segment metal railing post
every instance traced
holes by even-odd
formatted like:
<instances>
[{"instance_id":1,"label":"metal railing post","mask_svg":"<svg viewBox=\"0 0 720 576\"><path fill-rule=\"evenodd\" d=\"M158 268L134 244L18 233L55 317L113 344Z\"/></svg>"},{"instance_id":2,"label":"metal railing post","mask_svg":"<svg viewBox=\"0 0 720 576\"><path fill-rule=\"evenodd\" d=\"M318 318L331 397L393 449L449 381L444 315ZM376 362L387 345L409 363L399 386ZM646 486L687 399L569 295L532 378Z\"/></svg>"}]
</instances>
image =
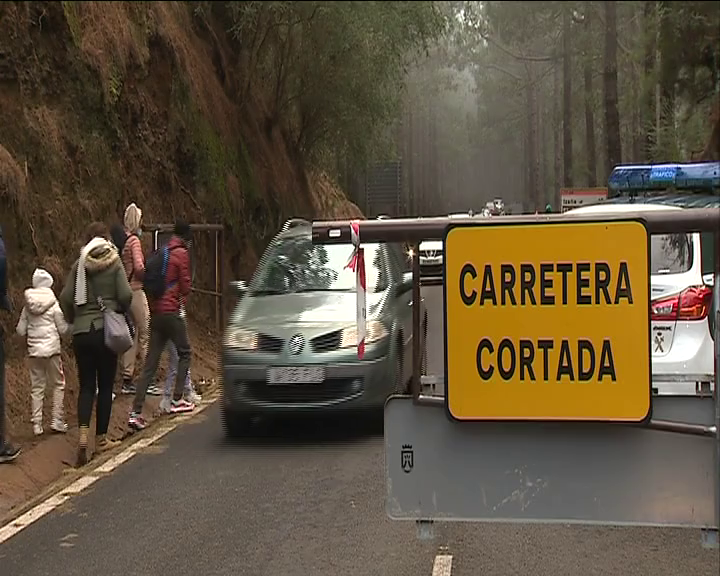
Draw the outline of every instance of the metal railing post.
<instances>
[{"instance_id":1,"label":"metal railing post","mask_svg":"<svg viewBox=\"0 0 720 576\"><path fill-rule=\"evenodd\" d=\"M217 238L219 258L219 264L218 291L220 294L220 327L219 332L222 333L225 328L227 310L226 305L227 305L226 296L227 293L225 269L225 229L224 227L217 232Z\"/></svg>"},{"instance_id":2,"label":"metal railing post","mask_svg":"<svg viewBox=\"0 0 720 576\"><path fill-rule=\"evenodd\" d=\"M220 275L219 268L220 264L219 247L219 232L216 230L213 235L214 237L214 254L215 258L214 267L215 292L221 292L222 288L220 282ZM221 309L221 298L215 298L215 318L216 330L218 333L222 330Z\"/></svg>"},{"instance_id":3,"label":"metal railing post","mask_svg":"<svg viewBox=\"0 0 720 576\"><path fill-rule=\"evenodd\" d=\"M421 392L421 360L420 337L421 333L420 324L420 304L421 300L420 281L419 243L413 243L412 268L413 281L412 294L412 329L413 333L412 348L412 374L411 389L413 397L416 401L419 397Z\"/></svg>"}]
</instances>

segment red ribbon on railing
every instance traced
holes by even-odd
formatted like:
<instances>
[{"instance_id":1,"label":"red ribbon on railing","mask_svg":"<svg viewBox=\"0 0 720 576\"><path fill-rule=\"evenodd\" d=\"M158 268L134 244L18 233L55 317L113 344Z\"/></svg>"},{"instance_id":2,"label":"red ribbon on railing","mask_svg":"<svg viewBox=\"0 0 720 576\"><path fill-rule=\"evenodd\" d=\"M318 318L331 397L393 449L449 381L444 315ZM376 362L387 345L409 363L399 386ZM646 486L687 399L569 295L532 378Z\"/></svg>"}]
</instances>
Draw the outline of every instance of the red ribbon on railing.
<instances>
[{"instance_id":1,"label":"red ribbon on railing","mask_svg":"<svg viewBox=\"0 0 720 576\"><path fill-rule=\"evenodd\" d=\"M357 350L359 359L362 359L364 355L366 331L366 279L364 257L364 250L360 246L359 221L354 219L351 223L351 239L353 246L353 251L346 266L356 274L356 310Z\"/></svg>"}]
</instances>

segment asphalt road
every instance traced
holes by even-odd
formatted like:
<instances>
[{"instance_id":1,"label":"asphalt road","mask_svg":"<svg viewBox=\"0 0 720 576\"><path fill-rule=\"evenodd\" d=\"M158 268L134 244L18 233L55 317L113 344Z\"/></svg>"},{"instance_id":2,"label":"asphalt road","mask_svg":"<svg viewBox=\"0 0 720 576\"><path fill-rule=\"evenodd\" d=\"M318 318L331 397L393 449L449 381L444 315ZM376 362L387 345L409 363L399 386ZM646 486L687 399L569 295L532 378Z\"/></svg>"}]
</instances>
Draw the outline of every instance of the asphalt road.
<instances>
[{"instance_id":1,"label":"asphalt road","mask_svg":"<svg viewBox=\"0 0 720 576\"><path fill-rule=\"evenodd\" d=\"M510 576L673 575L718 576L718 552L701 549L697 531L541 526L455 524L437 526L434 541L418 541L413 523L390 522L384 512L383 437L373 424L330 421L292 422L259 430L254 440L235 444L224 441L217 407L213 407L132 459L76 497L0 546L0 575L5 576L66 576L102 574L106 576L194 576L198 574L226 576L405 576L430 575L440 546L453 555L452 576ZM441 288L425 289L430 311L429 372L442 373Z\"/></svg>"}]
</instances>

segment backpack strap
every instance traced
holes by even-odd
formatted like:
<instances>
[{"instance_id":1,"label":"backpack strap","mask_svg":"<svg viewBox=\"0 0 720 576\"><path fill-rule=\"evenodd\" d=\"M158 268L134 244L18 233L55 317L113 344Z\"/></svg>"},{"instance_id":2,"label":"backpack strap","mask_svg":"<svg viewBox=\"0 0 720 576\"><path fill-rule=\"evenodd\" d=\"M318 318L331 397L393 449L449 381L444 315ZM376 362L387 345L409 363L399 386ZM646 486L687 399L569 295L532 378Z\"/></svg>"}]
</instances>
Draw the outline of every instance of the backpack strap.
<instances>
[{"instance_id":1,"label":"backpack strap","mask_svg":"<svg viewBox=\"0 0 720 576\"><path fill-rule=\"evenodd\" d=\"M170 247L166 245L163 248L163 260L162 275L164 279L168 271L169 260L169 256L171 251L177 248L181 248L182 246L177 245ZM169 288L175 285L178 281L177 279L167 283L166 288Z\"/></svg>"}]
</instances>

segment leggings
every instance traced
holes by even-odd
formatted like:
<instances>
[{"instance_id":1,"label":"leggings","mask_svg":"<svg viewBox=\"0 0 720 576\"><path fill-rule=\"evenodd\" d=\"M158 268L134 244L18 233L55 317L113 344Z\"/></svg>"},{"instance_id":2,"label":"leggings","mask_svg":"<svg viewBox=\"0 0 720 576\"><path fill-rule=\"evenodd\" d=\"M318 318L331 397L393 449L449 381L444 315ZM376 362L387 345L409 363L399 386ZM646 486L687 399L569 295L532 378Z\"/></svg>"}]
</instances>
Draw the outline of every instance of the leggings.
<instances>
[{"instance_id":1,"label":"leggings","mask_svg":"<svg viewBox=\"0 0 720 576\"><path fill-rule=\"evenodd\" d=\"M77 363L80 388L78 398L78 426L89 426L97 387L96 435L106 435L109 426L112 404L112 392L117 366L117 355L104 345L104 333L102 329L96 330L92 327L90 332L77 334L73 337L73 345Z\"/></svg>"}]
</instances>

